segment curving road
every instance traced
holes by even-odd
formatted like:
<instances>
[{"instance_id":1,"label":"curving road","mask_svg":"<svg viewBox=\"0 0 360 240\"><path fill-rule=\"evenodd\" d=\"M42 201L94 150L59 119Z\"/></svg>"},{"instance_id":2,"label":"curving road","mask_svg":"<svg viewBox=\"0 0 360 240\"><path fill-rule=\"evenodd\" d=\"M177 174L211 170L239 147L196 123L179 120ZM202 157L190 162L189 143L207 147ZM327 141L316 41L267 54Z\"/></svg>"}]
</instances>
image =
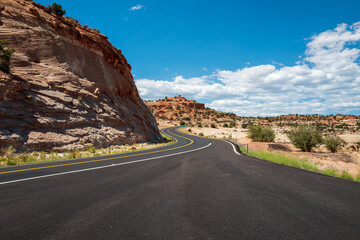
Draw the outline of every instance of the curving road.
<instances>
[{"instance_id":1,"label":"curving road","mask_svg":"<svg viewBox=\"0 0 360 240\"><path fill-rule=\"evenodd\" d=\"M360 239L360 184L319 174L275 164L235 153L233 146L228 142L186 135L172 128L164 130L176 139L176 143L157 149L91 158L0 168L0 239Z\"/></svg>"}]
</instances>

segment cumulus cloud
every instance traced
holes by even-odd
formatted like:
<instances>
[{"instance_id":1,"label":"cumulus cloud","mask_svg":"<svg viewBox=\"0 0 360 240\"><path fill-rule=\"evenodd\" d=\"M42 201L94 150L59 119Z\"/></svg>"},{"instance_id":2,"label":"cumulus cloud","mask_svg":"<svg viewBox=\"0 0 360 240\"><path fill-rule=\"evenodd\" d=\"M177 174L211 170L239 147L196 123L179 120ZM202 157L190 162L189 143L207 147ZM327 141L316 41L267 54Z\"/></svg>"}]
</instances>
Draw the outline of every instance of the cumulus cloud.
<instances>
[{"instance_id":1,"label":"cumulus cloud","mask_svg":"<svg viewBox=\"0 0 360 240\"><path fill-rule=\"evenodd\" d=\"M146 99L154 99L161 98L166 95L174 95L178 92L187 97L194 99L207 99L210 107L223 111L234 112L239 115L256 116L267 116L294 113L304 114L313 113L325 114L334 113L347 113L360 110L360 70L359 61L360 21L350 26L343 24L338 25L335 29L326 31L311 37L308 42L304 57L293 66L283 66L276 63L242 68L234 71L226 70L219 70L212 74L199 77L186 78L177 75L172 81L167 81L144 79L137 79L136 83L141 96Z\"/></svg>"},{"instance_id":2,"label":"cumulus cloud","mask_svg":"<svg viewBox=\"0 0 360 240\"><path fill-rule=\"evenodd\" d=\"M138 4L134 6L129 9L131 11L139 10L143 8L144 8L144 6L139 4Z\"/></svg>"}]
</instances>

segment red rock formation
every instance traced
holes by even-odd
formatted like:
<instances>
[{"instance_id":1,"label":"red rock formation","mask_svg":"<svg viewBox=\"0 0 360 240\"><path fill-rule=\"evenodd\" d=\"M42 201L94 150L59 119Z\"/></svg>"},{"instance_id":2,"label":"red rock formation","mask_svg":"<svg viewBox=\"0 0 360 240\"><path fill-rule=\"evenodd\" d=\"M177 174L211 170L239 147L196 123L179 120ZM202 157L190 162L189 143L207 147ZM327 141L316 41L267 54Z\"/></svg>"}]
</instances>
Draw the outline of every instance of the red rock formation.
<instances>
[{"instance_id":1,"label":"red rock formation","mask_svg":"<svg viewBox=\"0 0 360 240\"><path fill-rule=\"evenodd\" d=\"M205 104L190 100L180 96L175 97L171 97L155 101L146 101L147 106L151 109L157 119L178 121L183 120L189 121L193 123L200 122L204 120L208 122L210 121L225 122L233 121L236 115L232 113L228 113L218 112L209 108L205 108Z\"/></svg>"},{"instance_id":2,"label":"red rock formation","mask_svg":"<svg viewBox=\"0 0 360 240\"><path fill-rule=\"evenodd\" d=\"M140 98L131 73L131 67L119 49L112 46L105 36L91 29L84 27L72 20L55 15L42 5L26 0L1 0L0 5L0 40L7 40L15 51L12 58L11 73L7 74L0 72L0 147L15 145L18 149L29 150L56 150L81 148L92 145L99 145L111 143L119 144L159 140L160 136L154 117Z\"/></svg>"}]
</instances>

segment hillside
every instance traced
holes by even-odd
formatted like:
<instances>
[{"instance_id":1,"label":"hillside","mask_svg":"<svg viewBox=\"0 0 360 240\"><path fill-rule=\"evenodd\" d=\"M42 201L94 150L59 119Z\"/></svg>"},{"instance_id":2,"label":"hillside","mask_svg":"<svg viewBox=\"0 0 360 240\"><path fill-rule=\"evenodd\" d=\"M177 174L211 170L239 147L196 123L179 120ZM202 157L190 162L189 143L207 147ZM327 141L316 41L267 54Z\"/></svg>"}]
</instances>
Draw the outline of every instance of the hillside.
<instances>
[{"instance_id":1,"label":"hillside","mask_svg":"<svg viewBox=\"0 0 360 240\"><path fill-rule=\"evenodd\" d=\"M145 102L157 120L159 122L166 121L172 124L180 124L181 121L187 124L200 124L198 123L206 124L228 122L232 122L237 116L233 113L228 113L216 111L212 109L205 107L205 104L196 102L196 101L187 99L180 95L173 97L167 97L154 101L145 101Z\"/></svg>"},{"instance_id":2,"label":"hillside","mask_svg":"<svg viewBox=\"0 0 360 240\"><path fill-rule=\"evenodd\" d=\"M120 144L150 141L158 141L161 137L154 118L140 97L131 73L131 67L120 50L115 48L98 30L81 25L75 20L54 14L48 8L28 0L3 0L0 4L0 40L7 40L10 47L16 49L11 59L11 70L9 74L0 71L0 144L2 148L12 145L21 150L66 150L111 144Z\"/></svg>"}]
</instances>

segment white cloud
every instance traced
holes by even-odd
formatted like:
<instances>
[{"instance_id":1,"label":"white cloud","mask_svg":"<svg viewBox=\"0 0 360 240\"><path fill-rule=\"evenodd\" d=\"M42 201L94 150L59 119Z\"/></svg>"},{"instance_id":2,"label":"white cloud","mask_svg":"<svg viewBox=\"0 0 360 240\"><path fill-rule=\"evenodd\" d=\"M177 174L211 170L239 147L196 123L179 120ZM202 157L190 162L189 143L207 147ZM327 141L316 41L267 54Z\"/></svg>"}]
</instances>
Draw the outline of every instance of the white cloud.
<instances>
[{"instance_id":1,"label":"white cloud","mask_svg":"<svg viewBox=\"0 0 360 240\"><path fill-rule=\"evenodd\" d=\"M360 51L359 47L360 39L360 21L350 26L343 24L338 25L335 29L326 31L310 38L305 52L305 56L293 66L282 66L276 63L242 68L234 71L226 70L219 70L211 75L205 75L200 77L186 78L177 75L172 81L166 81L143 79L135 80L141 96L146 99L154 99L179 93L192 99L208 99L210 107L223 111L234 112L240 115L256 116L261 115L275 115L293 113L318 113L322 114L335 113L347 113L360 110L360 70L359 61Z\"/></svg>"},{"instance_id":2,"label":"white cloud","mask_svg":"<svg viewBox=\"0 0 360 240\"><path fill-rule=\"evenodd\" d=\"M144 8L144 6L139 4L138 4L134 6L129 9L131 11L139 10L143 8Z\"/></svg>"}]
</instances>

